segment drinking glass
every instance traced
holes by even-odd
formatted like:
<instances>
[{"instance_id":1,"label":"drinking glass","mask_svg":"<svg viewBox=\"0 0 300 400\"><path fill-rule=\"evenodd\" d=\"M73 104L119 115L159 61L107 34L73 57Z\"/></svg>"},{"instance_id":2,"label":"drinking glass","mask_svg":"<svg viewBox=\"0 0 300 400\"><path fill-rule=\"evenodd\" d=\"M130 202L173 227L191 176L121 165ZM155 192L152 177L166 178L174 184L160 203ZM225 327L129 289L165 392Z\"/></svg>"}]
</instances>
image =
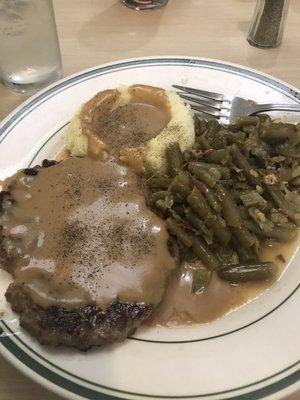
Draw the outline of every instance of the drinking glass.
<instances>
[{"instance_id":1,"label":"drinking glass","mask_svg":"<svg viewBox=\"0 0 300 400\"><path fill-rule=\"evenodd\" d=\"M124 4L128 7L138 10L143 10L159 8L165 5L167 5L166 4L168 0L122 0L123 4Z\"/></svg>"},{"instance_id":2,"label":"drinking glass","mask_svg":"<svg viewBox=\"0 0 300 400\"><path fill-rule=\"evenodd\" d=\"M23 93L35 91L62 77L62 65L53 7L51 0L0 0L0 76L3 80L5 85L14 91Z\"/></svg>"}]
</instances>

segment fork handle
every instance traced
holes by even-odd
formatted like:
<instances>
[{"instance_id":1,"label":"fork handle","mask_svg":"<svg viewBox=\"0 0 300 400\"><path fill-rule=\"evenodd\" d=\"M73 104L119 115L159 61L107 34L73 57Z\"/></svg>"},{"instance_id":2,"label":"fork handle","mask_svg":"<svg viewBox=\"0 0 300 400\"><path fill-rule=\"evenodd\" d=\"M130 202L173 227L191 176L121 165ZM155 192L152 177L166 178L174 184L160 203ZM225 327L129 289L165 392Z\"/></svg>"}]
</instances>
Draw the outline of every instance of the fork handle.
<instances>
[{"instance_id":1,"label":"fork handle","mask_svg":"<svg viewBox=\"0 0 300 400\"><path fill-rule=\"evenodd\" d=\"M260 105L256 105L252 106L251 115L267 111L289 111L300 112L300 104L258 104Z\"/></svg>"}]
</instances>

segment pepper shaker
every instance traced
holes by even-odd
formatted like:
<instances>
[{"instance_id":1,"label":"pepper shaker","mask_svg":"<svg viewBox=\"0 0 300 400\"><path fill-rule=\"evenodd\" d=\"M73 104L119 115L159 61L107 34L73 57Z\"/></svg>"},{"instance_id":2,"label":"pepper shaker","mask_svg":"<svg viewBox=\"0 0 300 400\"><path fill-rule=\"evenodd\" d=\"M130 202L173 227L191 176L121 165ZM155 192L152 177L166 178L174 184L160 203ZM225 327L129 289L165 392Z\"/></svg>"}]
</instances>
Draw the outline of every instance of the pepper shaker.
<instances>
[{"instance_id":1,"label":"pepper shaker","mask_svg":"<svg viewBox=\"0 0 300 400\"><path fill-rule=\"evenodd\" d=\"M261 48L274 48L280 45L282 39L287 13L289 4L289 0L257 0L256 6L247 37L248 42L253 46Z\"/></svg>"}]
</instances>

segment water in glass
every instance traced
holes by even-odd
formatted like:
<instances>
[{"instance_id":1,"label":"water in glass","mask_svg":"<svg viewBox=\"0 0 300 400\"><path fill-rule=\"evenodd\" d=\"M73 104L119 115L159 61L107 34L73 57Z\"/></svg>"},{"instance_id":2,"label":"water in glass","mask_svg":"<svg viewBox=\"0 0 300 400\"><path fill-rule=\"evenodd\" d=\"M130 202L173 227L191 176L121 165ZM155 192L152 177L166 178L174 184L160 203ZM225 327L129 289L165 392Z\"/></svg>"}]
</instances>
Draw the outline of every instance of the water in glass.
<instances>
[{"instance_id":1,"label":"water in glass","mask_svg":"<svg viewBox=\"0 0 300 400\"><path fill-rule=\"evenodd\" d=\"M5 84L14 91L21 92L25 92L34 91L62 77L62 64L54 16L53 8L51 0L0 0L0 74Z\"/></svg>"}]
</instances>

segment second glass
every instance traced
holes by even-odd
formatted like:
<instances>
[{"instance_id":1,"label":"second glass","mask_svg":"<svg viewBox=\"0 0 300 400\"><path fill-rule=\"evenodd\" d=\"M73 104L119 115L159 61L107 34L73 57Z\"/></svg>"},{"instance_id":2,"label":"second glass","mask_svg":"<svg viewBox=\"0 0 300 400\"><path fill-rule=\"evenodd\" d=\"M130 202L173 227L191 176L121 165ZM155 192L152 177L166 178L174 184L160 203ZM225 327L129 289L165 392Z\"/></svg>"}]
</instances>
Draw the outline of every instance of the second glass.
<instances>
[{"instance_id":1,"label":"second glass","mask_svg":"<svg viewBox=\"0 0 300 400\"><path fill-rule=\"evenodd\" d=\"M15 91L24 93L35 91L53 82L62 77L62 64L52 2L51 0L0 0L0 74L6 86Z\"/></svg>"}]
</instances>

